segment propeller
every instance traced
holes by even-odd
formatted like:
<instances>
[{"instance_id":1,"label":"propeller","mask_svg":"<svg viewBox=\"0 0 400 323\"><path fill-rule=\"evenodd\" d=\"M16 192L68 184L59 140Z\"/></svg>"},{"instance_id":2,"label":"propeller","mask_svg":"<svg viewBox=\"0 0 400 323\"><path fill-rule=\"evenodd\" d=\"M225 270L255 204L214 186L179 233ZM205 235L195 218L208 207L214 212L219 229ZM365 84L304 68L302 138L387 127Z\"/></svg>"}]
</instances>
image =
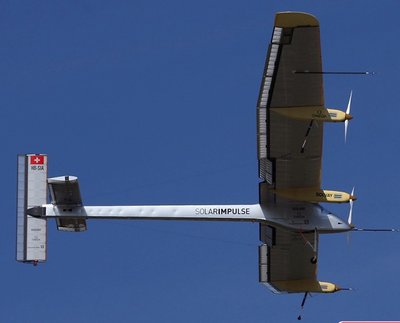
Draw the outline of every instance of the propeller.
<instances>
[{"instance_id":1,"label":"propeller","mask_svg":"<svg viewBox=\"0 0 400 323\"><path fill-rule=\"evenodd\" d=\"M350 119L351 121L352 117L350 114L351 107L352 95L352 91L351 91L346 111L345 122L345 142L346 144L347 137L347 133L349 121Z\"/></svg>"}]
</instances>

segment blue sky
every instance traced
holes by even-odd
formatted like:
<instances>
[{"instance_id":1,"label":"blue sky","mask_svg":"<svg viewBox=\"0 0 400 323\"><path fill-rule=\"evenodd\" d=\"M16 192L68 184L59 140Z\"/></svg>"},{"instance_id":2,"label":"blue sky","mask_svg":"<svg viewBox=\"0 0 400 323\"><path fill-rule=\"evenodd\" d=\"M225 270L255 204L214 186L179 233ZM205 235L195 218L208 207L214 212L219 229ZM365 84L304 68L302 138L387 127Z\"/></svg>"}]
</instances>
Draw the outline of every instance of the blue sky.
<instances>
[{"instance_id":1,"label":"blue sky","mask_svg":"<svg viewBox=\"0 0 400 323\"><path fill-rule=\"evenodd\" d=\"M255 108L266 50L271 36L275 12L288 10L310 12L320 19L324 70L371 70L377 73L372 77L329 76L324 79L326 107L344 107L353 89L352 120L347 145L343 144L343 125L326 125L324 144L323 183L326 188L350 191L354 185L359 199L355 204L353 220L360 227L400 227L398 211L399 104L400 98L398 1L241 1L237 0L205 1L49 1L1 1L0 6L0 89L3 185L2 192L3 216L0 252L2 303L0 322L281 322L295 321L302 295L274 295L258 283L258 225L241 223L113 221L90 221L88 232L73 234L57 232L54 221L49 223L47 263L36 267L15 262L15 209L16 155L20 153L47 153L49 157L49 176L74 175L79 177L83 198L86 205L256 203L258 198L255 122ZM345 235L324 235L320 240L319 279L355 288L355 292L318 295L308 300L303 316L306 322L337 322L341 320L399 320L398 293L400 259L398 234L353 233L349 245ZM331 210L347 219L348 206L331 206Z\"/></svg>"}]
</instances>

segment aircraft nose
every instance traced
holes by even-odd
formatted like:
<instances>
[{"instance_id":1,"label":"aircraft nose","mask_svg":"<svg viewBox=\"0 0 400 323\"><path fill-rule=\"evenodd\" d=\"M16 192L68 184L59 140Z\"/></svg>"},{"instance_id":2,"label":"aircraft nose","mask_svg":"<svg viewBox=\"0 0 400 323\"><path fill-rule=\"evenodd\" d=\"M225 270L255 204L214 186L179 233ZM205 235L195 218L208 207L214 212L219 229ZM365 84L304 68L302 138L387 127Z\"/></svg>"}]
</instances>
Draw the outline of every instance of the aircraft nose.
<instances>
[{"instance_id":1,"label":"aircraft nose","mask_svg":"<svg viewBox=\"0 0 400 323\"><path fill-rule=\"evenodd\" d=\"M350 225L345 221L331 214L330 213L329 217L331 225L334 230L343 231L347 231L352 230L352 226Z\"/></svg>"}]
</instances>

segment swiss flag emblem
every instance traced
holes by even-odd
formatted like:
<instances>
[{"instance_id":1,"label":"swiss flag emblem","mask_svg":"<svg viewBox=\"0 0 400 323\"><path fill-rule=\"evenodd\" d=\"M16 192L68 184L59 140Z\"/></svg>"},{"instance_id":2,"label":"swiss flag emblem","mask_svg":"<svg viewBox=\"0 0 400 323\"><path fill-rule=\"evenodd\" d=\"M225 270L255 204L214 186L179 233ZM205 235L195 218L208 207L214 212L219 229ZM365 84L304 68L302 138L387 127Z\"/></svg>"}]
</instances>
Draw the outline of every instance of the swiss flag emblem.
<instances>
[{"instance_id":1,"label":"swiss flag emblem","mask_svg":"<svg viewBox=\"0 0 400 323\"><path fill-rule=\"evenodd\" d=\"M43 165L44 163L44 157L46 156L36 155L34 156L30 156L30 164L35 165Z\"/></svg>"}]
</instances>

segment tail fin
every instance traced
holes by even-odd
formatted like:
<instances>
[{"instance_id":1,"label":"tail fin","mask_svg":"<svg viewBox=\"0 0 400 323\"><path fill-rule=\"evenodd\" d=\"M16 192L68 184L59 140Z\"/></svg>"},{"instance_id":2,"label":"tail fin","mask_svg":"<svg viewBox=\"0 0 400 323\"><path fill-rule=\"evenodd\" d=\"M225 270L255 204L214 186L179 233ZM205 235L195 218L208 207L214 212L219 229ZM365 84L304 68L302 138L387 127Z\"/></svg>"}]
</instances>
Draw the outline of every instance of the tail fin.
<instances>
[{"instance_id":1,"label":"tail fin","mask_svg":"<svg viewBox=\"0 0 400 323\"><path fill-rule=\"evenodd\" d=\"M25 155L18 155L17 184L17 232L16 255L17 261L35 264L46 261L47 251L47 220L44 218L38 218L27 214L28 209L36 206L40 206L47 203L47 155L39 154L27 154Z\"/></svg>"}]
</instances>

